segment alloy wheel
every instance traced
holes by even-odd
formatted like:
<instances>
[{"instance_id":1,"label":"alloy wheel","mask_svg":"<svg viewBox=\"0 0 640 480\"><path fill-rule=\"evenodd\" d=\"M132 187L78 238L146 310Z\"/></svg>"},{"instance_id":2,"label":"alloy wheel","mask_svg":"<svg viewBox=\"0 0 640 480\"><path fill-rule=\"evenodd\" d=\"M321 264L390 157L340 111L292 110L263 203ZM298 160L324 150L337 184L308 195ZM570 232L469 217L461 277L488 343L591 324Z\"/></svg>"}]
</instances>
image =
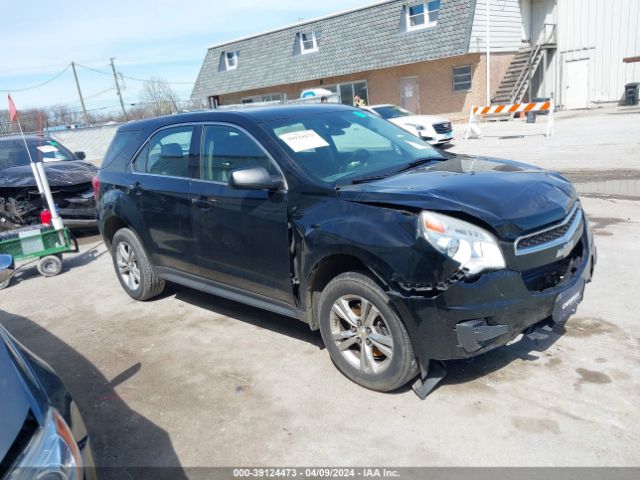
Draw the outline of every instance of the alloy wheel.
<instances>
[{"instance_id":1,"label":"alloy wheel","mask_svg":"<svg viewBox=\"0 0 640 480\"><path fill-rule=\"evenodd\" d=\"M345 359L352 365L364 373L377 374L385 370L391 362L394 344L392 334L379 310L369 301L363 297L354 295L341 296L333 305L330 314L330 325L332 337L337 347Z\"/></svg>"},{"instance_id":2,"label":"alloy wheel","mask_svg":"<svg viewBox=\"0 0 640 480\"><path fill-rule=\"evenodd\" d=\"M123 241L118 244L116 251L116 261L118 269L118 272L125 285L132 290L137 290L140 285L141 274L136 254L130 245L126 242Z\"/></svg>"}]
</instances>

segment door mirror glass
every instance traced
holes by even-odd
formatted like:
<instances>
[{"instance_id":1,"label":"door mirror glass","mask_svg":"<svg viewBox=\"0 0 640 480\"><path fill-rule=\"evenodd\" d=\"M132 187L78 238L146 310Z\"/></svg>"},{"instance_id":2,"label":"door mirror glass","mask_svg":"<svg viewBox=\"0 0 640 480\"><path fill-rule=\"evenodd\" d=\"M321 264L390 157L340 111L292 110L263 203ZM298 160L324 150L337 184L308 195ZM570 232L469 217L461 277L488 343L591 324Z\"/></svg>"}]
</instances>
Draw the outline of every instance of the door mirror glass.
<instances>
[{"instance_id":1,"label":"door mirror glass","mask_svg":"<svg viewBox=\"0 0 640 480\"><path fill-rule=\"evenodd\" d=\"M12 256L4 254L0 254L0 285L7 281L13 274L14 270L14 262Z\"/></svg>"},{"instance_id":2,"label":"door mirror glass","mask_svg":"<svg viewBox=\"0 0 640 480\"><path fill-rule=\"evenodd\" d=\"M84 151L78 151L74 152L76 158L80 160L84 160L86 159L86 155Z\"/></svg>"},{"instance_id":3,"label":"door mirror glass","mask_svg":"<svg viewBox=\"0 0 640 480\"><path fill-rule=\"evenodd\" d=\"M229 185L233 188L247 190L277 190L282 186L282 182L278 176L269 174L269 173L264 167L255 167L253 168L238 170L231 172L229 180Z\"/></svg>"}]
</instances>

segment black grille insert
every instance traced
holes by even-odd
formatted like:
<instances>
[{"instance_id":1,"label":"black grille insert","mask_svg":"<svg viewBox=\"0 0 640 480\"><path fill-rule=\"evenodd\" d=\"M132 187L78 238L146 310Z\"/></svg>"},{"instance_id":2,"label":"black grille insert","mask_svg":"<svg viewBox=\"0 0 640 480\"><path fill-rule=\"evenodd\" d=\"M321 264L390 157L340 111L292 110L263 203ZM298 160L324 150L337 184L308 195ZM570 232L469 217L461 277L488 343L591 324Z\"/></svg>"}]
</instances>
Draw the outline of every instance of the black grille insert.
<instances>
[{"instance_id":1,"label":"black grille insert","mask_svg":"<svg viewBox=\"0 0 640 480\"><path fill-rule=\"evenodd\" d=\"M523 280L529 291L541 292L558 286L562 283L570 280L575 275L582 260L584 252L584 247L581 239L567 257L559 261L531 269L527 270L521 272Z\"/></svg>"},{"instance_id":2,"label":"black grille insert","mask_svg":"<svg viewBox=\"0 0 640 480\"><path fill-rule=\"evenodd\" d=\"M442 134L452 132L452 124L449 122L445 122L443 123L432 124L434 129L438 134Z\"/></svg>"},{"instance_id":3,"label":"black grille insert","mask_svg":"<svg viewBox=\"0 0 640 480\"><path fill-rule=\"evenodd\" d=\"M567 221L566 219L562 224L550 229L545 230L539 233L527 236L520 239L517 244L517 249L522 250L546 244L563 237L571 228L578 215L580 214L581 210L580 208L576 208Z\"/></svg>"}]
</instances>

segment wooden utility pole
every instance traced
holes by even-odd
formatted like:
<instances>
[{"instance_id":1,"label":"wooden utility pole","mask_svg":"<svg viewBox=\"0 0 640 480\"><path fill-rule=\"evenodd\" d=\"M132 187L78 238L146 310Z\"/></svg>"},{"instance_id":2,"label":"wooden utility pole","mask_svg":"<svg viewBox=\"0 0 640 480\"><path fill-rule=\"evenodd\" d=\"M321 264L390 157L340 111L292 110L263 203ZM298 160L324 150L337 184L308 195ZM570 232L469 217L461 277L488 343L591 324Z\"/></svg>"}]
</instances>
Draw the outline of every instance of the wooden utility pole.
<instances>
[{"instance_id":1,"label":"wooden utility pole","mask_svg":"<svg viewBox=\"0 0 640 480\"><path fill-rule=\"evenodd\" d=\"M116 87L120 102L122 111L124 118L125 121L128 121L128 119L125 108L120 88L117 75L114 64L115 57L110 57L110 62L112 69Z\"/></svg>"},{"instance_id":2,"label":"wooden utility pole","mask_svg":"<svg viewBox=\"0 0 640 480\"><path fill-rule=\"evenodd\" d=\"M79 82L76 70L75 64L72 60L71 64L79 96L84 118L86 124L89 125L89 119L85 105Z\"/></svg>"}]
</instances>

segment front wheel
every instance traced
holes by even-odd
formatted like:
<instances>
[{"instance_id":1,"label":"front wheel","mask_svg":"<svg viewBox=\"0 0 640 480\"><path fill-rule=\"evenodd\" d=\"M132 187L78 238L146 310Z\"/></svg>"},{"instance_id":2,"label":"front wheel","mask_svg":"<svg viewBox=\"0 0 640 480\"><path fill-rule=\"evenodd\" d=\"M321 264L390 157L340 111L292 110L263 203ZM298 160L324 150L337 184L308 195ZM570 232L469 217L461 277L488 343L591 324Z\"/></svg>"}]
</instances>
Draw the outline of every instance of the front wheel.
<instances>
[{"instance_id":1,"label":"front wheel","mask_svg":"<svg viewBox=\"0 0 640 480\"><path fill-rule=\"evenodd\" d=\"M390 305L387 295L371 278L360 273L350 272L339 275L329 283L322 293L319 306L319 324L322 337L333 362L340 371L353 381L369 389L386 392L394 390L406 384L419 370L408 334L402 322Z\"/></svg>"}]
</instances>

